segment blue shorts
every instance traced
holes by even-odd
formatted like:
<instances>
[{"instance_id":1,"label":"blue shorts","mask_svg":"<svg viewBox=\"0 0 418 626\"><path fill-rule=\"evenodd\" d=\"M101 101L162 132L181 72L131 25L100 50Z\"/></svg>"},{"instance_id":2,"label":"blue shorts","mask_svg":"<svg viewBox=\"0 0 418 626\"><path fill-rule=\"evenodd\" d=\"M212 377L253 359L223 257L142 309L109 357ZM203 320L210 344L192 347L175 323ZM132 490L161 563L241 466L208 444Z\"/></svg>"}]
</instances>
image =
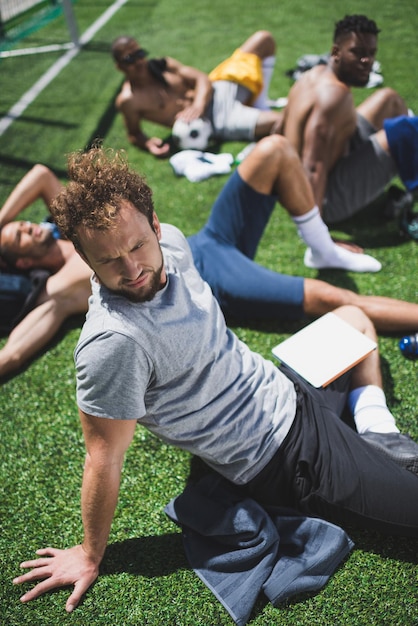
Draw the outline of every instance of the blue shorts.
<instances>
[{"instance_id":1,"label":"blue shorts","mask_svg":"<svg viewBox=\"0 0 418 626\"><path fill-rule=\"evenodd\" d=\"M225 315L245 319L284 320L303 319L304 279L275 272L257 264L253 260L259 243L277 200L276 196L258 193L242 180L239 174L236 170L227 182L214 204L207 223L202 230L188 239L196 266L204 280L209 284Z\"/></svg>"}]
</instances>

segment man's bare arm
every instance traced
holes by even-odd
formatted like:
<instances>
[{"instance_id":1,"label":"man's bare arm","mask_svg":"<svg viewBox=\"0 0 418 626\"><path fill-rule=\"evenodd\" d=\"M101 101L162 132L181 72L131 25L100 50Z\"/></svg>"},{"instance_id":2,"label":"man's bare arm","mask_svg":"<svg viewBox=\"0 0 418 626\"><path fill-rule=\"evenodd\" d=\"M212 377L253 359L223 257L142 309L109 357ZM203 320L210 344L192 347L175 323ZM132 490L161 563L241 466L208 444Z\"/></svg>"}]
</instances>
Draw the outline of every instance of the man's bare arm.
<instances>
[{"instance_id":1,"label":"man's bare arm","mask_svg":"<svg viewBox=\"0 0 418 626\"><path fill-rule=\"evenodd\" d=\"M39 295L36 305L11 332L6 343L0 351L0 376L5 376L22 366L40 350L45 347L58 331L64 321L72 315L86 313L88 306L88 298L91 293L90 280L91 270L78 254L74 253L60 270L48 278L44 289Z\"/></svg>"},{"instance_id":2,"label":"man's bare arm","mask_svg":"<svg viewBox=\"0 0 418 626\"><path fill-rule=\"evenodd\" d=\"M325 196L328 174L344 151L348 137L353 131L353 109L351 99L346 90L335 86L325 88L323 93L317 98L305 125L303 140L302 161L306 171L312 187L316 204L321 208Z\"/></svg>"},{"instance_id":3,"label":"man's bare arm","mask_svg":"<svg viewBox=\"0 0 418 626\"><path fill-rule=\"evenodd\" d=\"M83 478L81 502L84 533L83 543L65 550L50 548L41 549L36 552L41 558L21 563L21 568L32 568L31 571L14 579L15 584L42 580L20 598L22 602L27 602L52 589L73 584L75 588L66 602L66 609L69 613L78 605L83 595L98 576L99 568L106 547L117 502L124 455L133 437L136 425L136 420L123 421L98 418L80 411L80 415L87 451Z\"/></svg>"},{"instance_id":4,"label":"man's bare arm","mask_svg":"<svg viewBox=\"0 0 418 626\"><path fill-rule=\"evenodd\" d=\"M120 481L125 453L133 438L136 426L136 420L115 420L93 417L79 410L82 427L87 451L81 498L81 504L84 533L83 545L86 552L92 559L99 563L102 559L107 542L114 513L118 498Z\"/></svg>"},{"instance_id":5,"label":"man's bare arm","mask_svg":"<svg viewBox=\"0 0 418 626\"><path fill-rule=\"evenodd\" d=\"M189 87L193 94L193 98L192 102L177 114L176 118L189 122L203 116L206 108L211 99L213 91L213 87L208 75L194 67L181 64L173 59L168 59L169 68L175 69ZM176 64L175 68L173 64Z\"/></svg>"},{"instance_id":6,"label":"man's bare arm","mask_svg":"<svg viewBox=\"0 0 418 626\"><path fill-rule=\"evenodd\" d=\"M0 211L0 227L11 221L16 217L27 207L39 198L43 199L49 211L53 198L63 189L63 185L49 168L41 164L35 164L22 178L9 195Z\"/></svg>"},{"instance_id":7,"label":"man's bare arm","mask_svg":"<svg viewBox=\"0 0 418 626\"><path fill-rule=\"evenodd\" d=\"M131 100L127 99L119 98L116 103L118 109L122 114L127 132L128 138L131 144L158 157L163 157L169 155L170 146L161 139L157 137L150 137L145 134L141 127L141 116L132 104Z\"/></svg>"}]
</instances>

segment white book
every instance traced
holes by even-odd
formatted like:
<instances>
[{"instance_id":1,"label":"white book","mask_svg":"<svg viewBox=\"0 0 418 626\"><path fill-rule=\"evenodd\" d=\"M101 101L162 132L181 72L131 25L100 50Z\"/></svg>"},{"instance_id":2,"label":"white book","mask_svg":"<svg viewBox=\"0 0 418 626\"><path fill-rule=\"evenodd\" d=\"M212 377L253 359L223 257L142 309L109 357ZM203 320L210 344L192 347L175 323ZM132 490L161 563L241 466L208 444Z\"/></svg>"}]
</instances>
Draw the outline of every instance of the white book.
<instances>
[{"instance_id":1,"label":"white book","mask_svg":"<svg viewBox=\"0 0 418 626\"><path fill-rule=\"evenodd\" d=\"M333 313L327 313L276 346L272 350L273 355L315 387L324 387L367 357L378 346L375 342Z\"/></svg>"}]
</instances>

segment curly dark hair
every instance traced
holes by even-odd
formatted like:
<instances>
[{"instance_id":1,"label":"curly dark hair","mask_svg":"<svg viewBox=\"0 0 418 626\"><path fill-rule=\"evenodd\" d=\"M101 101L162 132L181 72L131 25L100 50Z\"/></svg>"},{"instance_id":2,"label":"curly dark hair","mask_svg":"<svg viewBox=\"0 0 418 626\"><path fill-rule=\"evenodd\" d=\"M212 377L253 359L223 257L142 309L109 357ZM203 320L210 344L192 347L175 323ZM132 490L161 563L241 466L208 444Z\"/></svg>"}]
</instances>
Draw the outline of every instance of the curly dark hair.
<instances>
[{"instance_id":1,"label":"curly dark hair","mask_svg":"<svg viewBox=\"0 0 418 626\"><path fill-rule=\"evenodd\" d=\"M130 203L147 218L152 228L154 207L152 197L152 191L142 176L130 169L123 151L116 151L99 147L94 147L86 152L76 152L69 155L68 162L68 170L70 181L54 200L51 207L51 213L62 234L70 240L78 250L81 250L77 231L79 226L102 231L111 230L115 225L115 219L119 212L122 202L126 201Z\"/></svg>"},{"instance_id":2,"label":"curly dark hair","mask_svg":"<svg viewBox=\"0 0 418 626\"><path fill-rule=\"evenodd\" d=\"M352 33L357 33L355 34L363 33L376 35L380 32L374 20L369 19L366 15L347 15L341 20L337 22L336 21L333 39L334 43Z\"/></svg>"}]
</instances>

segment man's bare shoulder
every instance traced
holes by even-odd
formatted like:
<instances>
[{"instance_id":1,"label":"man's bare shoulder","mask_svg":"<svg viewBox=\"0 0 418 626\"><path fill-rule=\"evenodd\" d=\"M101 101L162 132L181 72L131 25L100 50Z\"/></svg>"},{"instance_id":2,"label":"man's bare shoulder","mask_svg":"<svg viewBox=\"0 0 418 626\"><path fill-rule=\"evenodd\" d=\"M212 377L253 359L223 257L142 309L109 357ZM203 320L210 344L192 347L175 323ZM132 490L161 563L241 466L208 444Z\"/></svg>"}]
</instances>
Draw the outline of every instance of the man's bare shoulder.
<instances>
[{"instance_id":1,"label":"man's bare shoulder","mask_svg":"<svg viewBox=\"0 0 418 626\"><path fill-rule=\"evenodd\" d=\"M153 107L154 103L154 99L153 90L145 86L141 86L137 85L133 86L127 81L123 84L122 88L115 101L115 105L118 110L126 116L136 115L143 116L148 109Z\"/></svg>"},{"instance_id":2,"label":"man's bare shoulder","mask_svg":"<svg viewBox=\"0 0 418 626\"><path fill-rule=\"evenodd\" d=\"M185 64L176 59L172 57L164 57L166 64L165 71L176 73L180 72L180 71L184 66L185 68Z\"/></svg>"},{"instance_id":3,"label":"man's bare shoulder","mask_svg":"<svg viewBox=\"0 0 418 626\"><path fill-rule=\"evenodd\" d=\"M342 98L351 91L348 86L340 80L337 77L333 71L327 66L319 65L304 73L296 84L296 85L300 85L303 90L315 90L317 95L324 91L331 91L340 93Z\"/></svg>"},{"instance_id":4,"label":"man's bare shoulder","mask_svg":"<svg viewBox=\"0 0 418 626\"><path fill-rule=\"evenodd\" d=\"M57 267L55 272L53 272L53 276L57 276L56 282L58 291L60 290L60 285L64 288L70 284L79 282L80 281L89 281L92 271L87 264L75 250L73 244L66 240L59 240L62 258L61 259L61 267Z\"/></svg>"},{"instance_id":5,"label":"man's bare shoulder","mask_svg":"<svg viewBox=\"0 0 418 626\"><path fill-rule=\"evenodd\" d=\"M302 75L289 92L289 105L303 102L305 109L309 102L309 108L332 109L347 103L351 105L352 101L352 97L351 90L342 82L336 77L332 70L325 66L321 65L313 68Z\"/></svg>"},{"instance_id":6,"label":"man's bare shoulder","mask_svg":"<svg viewBox=\"0 0 418 626\"><path fill-rule=\"evenodd\" d=\"M119 109L128 103L132 101L133 97L133 93L131 85L129 81L124 81L121 90L118 95L115 102L118 109Z\"/></svg>"}]
</instances>

